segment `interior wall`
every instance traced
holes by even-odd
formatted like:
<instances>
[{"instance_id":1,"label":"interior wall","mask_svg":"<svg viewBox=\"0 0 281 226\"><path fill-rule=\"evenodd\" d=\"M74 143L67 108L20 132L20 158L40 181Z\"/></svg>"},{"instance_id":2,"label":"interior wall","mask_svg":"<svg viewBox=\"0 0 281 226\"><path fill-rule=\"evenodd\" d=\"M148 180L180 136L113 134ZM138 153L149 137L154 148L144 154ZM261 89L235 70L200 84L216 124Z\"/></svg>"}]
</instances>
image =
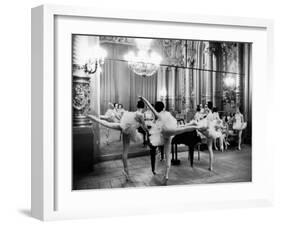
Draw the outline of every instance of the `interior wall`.
<instances>
[{"instance_id":1,"label":"interior wall","mask_svg":"<svg viewBox=\"0 0 281 226\"><path fill-rule=\"evenodd\" d=\"M156 40L153 45L154 50L161 54L164 59L157 73L151 77L144 78L134 74L130 69L123 57L128 51L137 49L132 43L102 43L102 47L106 49L108 53L107 58L103 66L100 83L101 89L101 111L102 115L106 111L108 102L115 102L122 103L127 110L135 110L137 96L144 95L153 103L159 99L165 102L167 110L181 113L195 110L197 104L205 104L210 100L221 112L234 112L237 105L241 107L246 120L251 120L250 111L251 96L250 93L250 69L249 65L251 44L243 43L228 43L203 41L167 40ZM229 91L229 87L225 86L224 81L226 77L231 77L235 80L233 90Z\"/></svg>"}]
</instances>

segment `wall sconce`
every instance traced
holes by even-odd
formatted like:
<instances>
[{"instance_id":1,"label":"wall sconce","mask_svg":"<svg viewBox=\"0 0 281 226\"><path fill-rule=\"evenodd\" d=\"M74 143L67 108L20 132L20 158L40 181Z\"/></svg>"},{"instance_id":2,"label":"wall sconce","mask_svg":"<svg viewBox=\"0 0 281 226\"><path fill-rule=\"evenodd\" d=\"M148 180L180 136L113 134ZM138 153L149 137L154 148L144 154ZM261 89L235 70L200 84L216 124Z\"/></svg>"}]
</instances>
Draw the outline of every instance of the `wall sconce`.
<instances>
[{"instance_id":1,"label":"wall sconce","mask_svg":"<svg viewBox=\"0 0 281 226\"><path fill-rule=\"evenodd\" d=\"M87 115L90 110L90 83L91 77L88 75L94 74L97 70L104 62L105 57L107 56L107 52L103 49L98 46L95 46L91 48L86 45L83 49L81 46L80 51L79 58L76 63L73 64L73 79L72 92L73 98L72 96L73 116L73 125L77 127L82 127L86 126L91 125L90 121L87 117Z\"/></svg>"},{"instance_id":2,"label":"wall sconce","mask_svg":"<svg viewBox=\"0 0 281 226\"><path fill-rule=\"evenodd\" d=\"M166 89L162 88L164 89L159 90L161 91L159 92L161 101L164 101L167 95L167 93Z\"/></svg>"},{"instance_id":3,"label":"wall sconce","mask_svg":"<svg viewBox=\"0 0 281 226\"><path fill-rule=\"evenodd\" d=\"M228 76L224 78L224 85L225 83L226 87L230 87L228 88L233 87L235 86L235 79L233 77L229 76Z\"/></svg>"},{"instance_id":4,"label":"wall sconce","mask_svg":"<svg viewBox=\"0 0 281 226\"><path fill-rule=\"evenodd\" d=\"M96 46L93 52L95 53L95 56L91 56L89 53L89 56L85 58L85 62L83 65L79 66L78 67L77 65L78 69L83 69L84 72L88 74L94 74L97 70L99 66L104 64L104 59L106 58L107 54L107 53L105 50L98 46L97 48Z\"/></svg>"}]
</instances>

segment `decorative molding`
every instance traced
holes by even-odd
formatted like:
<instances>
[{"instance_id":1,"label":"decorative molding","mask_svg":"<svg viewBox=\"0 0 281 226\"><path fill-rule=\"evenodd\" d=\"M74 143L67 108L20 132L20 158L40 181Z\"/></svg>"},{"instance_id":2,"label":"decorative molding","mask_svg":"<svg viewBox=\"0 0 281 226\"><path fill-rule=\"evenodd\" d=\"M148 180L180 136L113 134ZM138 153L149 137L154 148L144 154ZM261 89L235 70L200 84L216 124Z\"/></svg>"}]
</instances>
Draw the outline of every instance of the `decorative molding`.
<instances>
[{"instance_id":1,"label":"decorative molding","mask_svg":"<svg viewBox=\"0 0 281 226\"><path fill-rule=\"evenodd\" d=\"M184 59L185 53L185 41L183 40L174 40L166 39L162 39L158 41L158 46L160 47L165 63L170 65L177 66L183 66L185 61Z\"/></svg>"},{"instance_id":2,"label":"decorative molding","mask_svg":"<svg viewBox=\"0 0 281 226\"><path fill-rule=\"evenodd\" d=\"M238 46L238 44L233 42L223 42L222 44L221 42L222 53L223 55L231 58L235 58L237 54Z\"/></svg>"},{"instance_id":3,"label":"decorative molding","mask_svg":"<svg viewBox=\"0 0 281 226\"><path fill-rule=\"evenodd\" d=\"M126 45L131 45L135 46L136 45L134 41L135 38L124 37L110 36L100 36L100 41L101 45L103 43L110 43Z\"/></svg>"},{"instance_id":4,"label":"decorative molding","mask_svg":"<svg viewBox=\"0 0 281 226\"><path fill-rule=\"evenodd\" d=\"M196 48L194 46L194 41L187 41L186 44L186 54L187 52L186 57L186 61L188 65L185 65L189 67L194 67L196 61L196 57L198 53L197 52Z\"/></svg>"},{"instance_id":5,"label":"decorative molding","mask_svg":"<svg viewBox=\"0 0 281 226\"><path fill-rule=\"evenodd\" d=\"M90 125L91 123L87 118L87 114L89 113L90 109L90 77L83 77L73 76L73 82L72 91L73 99L72 97L73 115L74 119L73 117L74 126L81 126Z\"/></svg>"}]
</instances>

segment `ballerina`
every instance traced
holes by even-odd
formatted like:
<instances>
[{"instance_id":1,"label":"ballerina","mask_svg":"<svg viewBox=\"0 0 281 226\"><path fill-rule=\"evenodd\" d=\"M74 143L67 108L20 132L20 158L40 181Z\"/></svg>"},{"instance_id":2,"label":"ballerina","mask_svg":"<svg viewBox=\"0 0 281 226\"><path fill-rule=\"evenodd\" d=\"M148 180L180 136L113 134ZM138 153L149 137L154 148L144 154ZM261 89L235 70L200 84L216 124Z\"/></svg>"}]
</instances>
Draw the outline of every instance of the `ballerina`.
<instances>
[{"instance_id":1,"label":"ballerina","mask_svg":"<svg viewBox=\"0 0 281 226\"><path fill-rule=\"evenodd\" d=\"M123 169L123 173L125 176L127 181L131 181L129 173L127 160L130 141L136 142L140 140L141 140L141 136L137 131L138 128L141 127L145 130L147 130L146 125L145 127L143 112L144 108L144 104L143 101L138 101L137 106L137 110L138 111L134 112L125 111L120 121L121 122L110 122L106 120L102 119L99 118L93 115L88 115L89 118L94 121L102 125L107 128L121 131L122 132L123 148L122 158L124 170Z\"/></svg>"},{"instance_id":2,"label":"ballerina","mask_svg":"<svg viewBox=\"0 0 281 226\"><path fill-rule=\"evenodd\" d=\"M233 130L237 131L238 133L238 148L239 152L241 149L242 133L243 130L247 127L247 123L245 121L244 123L244 118L240 111L239 107L237 107L236 112L233 118Z\"/></svg>"},{"instance_id":3,"label":"ballerina","mask_svg":"<svg viewBox=\"0 0 281 226\"><path fill-rule=\"evenodd\" d=\"M164 110L164 106L163 102L157 101L154 108L146 98L140 96L140 99L144 101L144 103L148 106L155 116L157 118L155 127L150 130L151 137L150 135L150 141L154 146L158 146L162 145L164 146L164 150L166 162L165 171L163 179L163 185L167 185L169 172L171 164L170 154L171 148L171 141L173 136L182 133L199 129L196 122L194 121L183 126L179 127L177 125L177 121L169 112Z\"/></svg>"}]
</instances>

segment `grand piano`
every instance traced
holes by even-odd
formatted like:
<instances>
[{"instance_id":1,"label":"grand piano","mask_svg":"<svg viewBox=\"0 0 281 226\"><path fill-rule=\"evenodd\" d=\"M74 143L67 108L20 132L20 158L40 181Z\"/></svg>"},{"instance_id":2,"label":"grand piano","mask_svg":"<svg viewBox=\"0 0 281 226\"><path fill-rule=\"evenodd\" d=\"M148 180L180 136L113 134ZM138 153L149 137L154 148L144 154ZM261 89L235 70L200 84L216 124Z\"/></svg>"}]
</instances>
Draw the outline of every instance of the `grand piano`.
<instances>
[{"instance_id":1,"label":"grand piano","mask_svg":"<svg viewBox=\"0 0 281 226\"><path fill-rule=\"evenodd\" d=\"M180 160L178 158L178 150L177 145L182 144L183 144L189 147L189 156L191 167L193 167L194 152L194 148L197 144L201 142L201 138L200 137L195 130L191 132L187 132L174 136L171 142L172 161L171 159L172 166L173 165L178 165L180 164ZM200 154L198 151L198 157L200 160Z\"/></svg>"},{"instance_id":2,"label":"grand piano","mask_svg":"<svg viewBox=\"0 0 281 226\"><path fill-rule=\"evenodd\" d=\"M191 167L193 167L194 151L194 146L201 142L201 138L200 137L195 130L191 132L187 132L174 136L171 142L171 149L172 155L171 164L174 165L178 165L180 164L180 160L178 158L178 152L177 145L182 144L183 144L189 147L188 152L189 150L189 156ZM156 157L155 159L156 153L156 148L158 147L152 146L150 144L150 148L151 164L152 172L155 173L155 165ZM163 159L164 155L163 150L163 146L159 146L159 147L161 154L161 159ZM198 158L200 158L199 151L198 152Z\"/></svg>"}]
</instances>

